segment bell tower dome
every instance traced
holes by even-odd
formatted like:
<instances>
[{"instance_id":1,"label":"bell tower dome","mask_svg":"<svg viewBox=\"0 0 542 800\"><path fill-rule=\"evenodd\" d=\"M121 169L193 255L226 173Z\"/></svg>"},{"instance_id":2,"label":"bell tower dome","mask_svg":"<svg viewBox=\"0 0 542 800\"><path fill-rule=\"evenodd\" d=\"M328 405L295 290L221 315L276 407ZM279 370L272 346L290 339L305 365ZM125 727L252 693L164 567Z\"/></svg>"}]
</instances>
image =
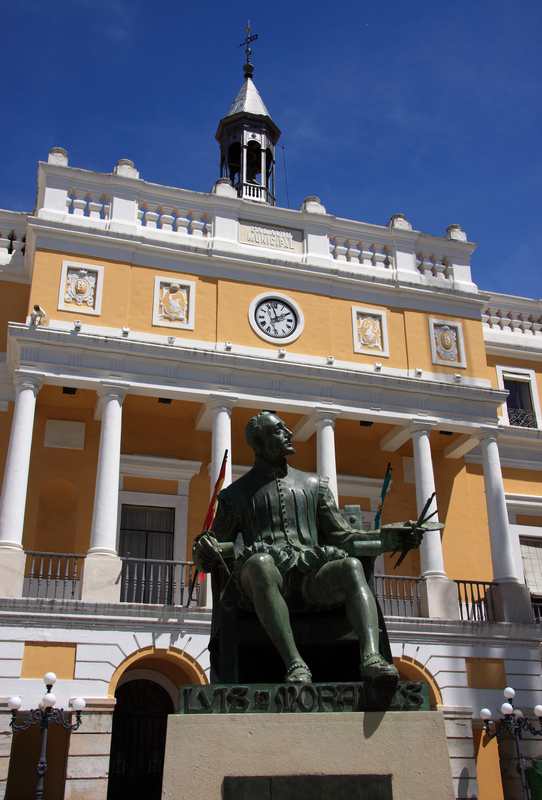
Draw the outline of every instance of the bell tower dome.
<instances>
[{"instance_id":1,"label":"bell tower dome","mask_svg":"<svg viewBox=\"0 0 542 800\"><path fill-rule=\"evenodd\" d=\"M251 50L249 44L256 36L250 36L250 25L247 29L246 46L247 62L244 67L245 81L226 116L220 121L216 135L221 151L220 178L230 178L239 198L255 202L275 205L275 182L274 178L275 158L275 148L281 132L272 120L254 84L252 76L254 68L250 61Z\"/></svg>"}]
</instances>

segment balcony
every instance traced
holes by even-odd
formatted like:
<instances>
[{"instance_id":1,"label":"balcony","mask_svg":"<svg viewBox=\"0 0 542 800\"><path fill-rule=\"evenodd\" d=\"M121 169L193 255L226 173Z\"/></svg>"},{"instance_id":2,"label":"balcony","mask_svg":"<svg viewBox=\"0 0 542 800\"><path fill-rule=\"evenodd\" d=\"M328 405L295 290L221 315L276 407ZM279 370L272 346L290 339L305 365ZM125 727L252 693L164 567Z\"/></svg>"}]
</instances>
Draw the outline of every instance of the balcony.
<instances>
[{"instance_id":1,"label":"balcony","mask_svg":"<svg viewBox=\"0 0 542 800\"><path fill-rule=\"evenodd\" d=\"M183 606L187 607L198 605L199 593L199 585L197 571L193 562L183 561L166 561L155 559L141 559L126 557L122 559L121 596L121 602Z\"/></svg>"},{"instance_id":2,"label":"balcony","mask_svg":"<svg viewBox=\"0 0 542 800\"><path fill-rule=\"evenodd\" d=\"M194 562L123 557L120 584L120 602L133 604L190 607L198 606L200 589L197 571ZM80 600L81 588L85 555L27 551L23 595L30 598L56 600ZM420 584L423 578L380 574L374 576L375 593L385 617L410 618L422 618ZM456 580L460 620L467 622L498 623L494 591L497 583ZM542 623L542 597L532 597L533 622Z\"/></svg>"},{"instance_id":3,"label":"balcony","mask_svg":"<svg viewBox=\"0 0 542 800\"><path fill-rule=\"evenodd\" d=\"M74 554L26 551L26 566L23 587L23 596L34 598L67 600L80 599L82 566L86 556Z\"/></svg>"}]
</instances>

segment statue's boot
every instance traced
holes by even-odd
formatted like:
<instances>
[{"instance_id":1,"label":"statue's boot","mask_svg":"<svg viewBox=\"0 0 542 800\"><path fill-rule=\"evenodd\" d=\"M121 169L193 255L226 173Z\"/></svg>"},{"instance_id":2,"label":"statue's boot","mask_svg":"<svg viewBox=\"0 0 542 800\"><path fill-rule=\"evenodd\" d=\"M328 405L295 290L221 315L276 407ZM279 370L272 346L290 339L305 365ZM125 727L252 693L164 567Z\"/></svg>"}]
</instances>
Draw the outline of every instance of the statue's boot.
<instances>
[{"instance_id":1,"label":"statue's boot","mask_svg":"<svg viewBox=\"0 0 542 800\"><path fill-rule=\"evenodd\" d=\"M360 672L362 680L370 681L379 688L386 686L386 690L396 686L399 678L399 673L394 665L388 663L379 653L374 653L365 657L360 664Z\"/></svg>"},{"instance_id":2,"label":"statue's boot","mask_svg":"<svg viewBox=\"0 0 542 800\"><path fill-rule=\"evenodd\" d=\"M312 682L312 675L307 665L302 662L294 662L288 670L284 680L285 683L297 683L308 684Z\"/></svg>"}]
</instances>

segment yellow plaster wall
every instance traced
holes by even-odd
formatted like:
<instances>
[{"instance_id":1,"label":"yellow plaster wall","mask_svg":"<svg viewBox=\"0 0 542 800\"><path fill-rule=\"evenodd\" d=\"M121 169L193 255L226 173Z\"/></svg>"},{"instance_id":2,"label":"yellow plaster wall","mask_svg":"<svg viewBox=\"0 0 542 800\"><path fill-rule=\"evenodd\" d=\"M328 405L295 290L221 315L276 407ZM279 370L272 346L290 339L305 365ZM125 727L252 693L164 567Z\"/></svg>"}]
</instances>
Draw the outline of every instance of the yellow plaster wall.
<instances>
[{"instance_id":1,"label":"yellow plaster wall","mask_svg":"<svg viewBox=\"0 0 542 800\"><path fill-rule=\"evenodd\" d=\"M19 322L24 323L28 312L30 287L28 284L23 284L10 281L2 281L0 284L0 352L5 352L7 348L7 326L8 322Z\"/></svg>"},{"instance_id":2,"label":"yellow plaster wall","mask_svg":"<svg viewBox=\"0 0 542 800\"><path fill-rule=\"evenodd\" d=\"M532 495L540 497L542 494L542 472L538 470L519 469L510 467L503 467L502 470L505 492L515 494L521 494Z\"/></svg>"},{"instance_id":3,"label":"yellow plaster wall","mask_svg":"<svg viewBox=\"0 0 542 800\"><path fill-rule=\"evenodd\" d=\"M280 340L275 345L262 340L250 326L248 318L250 303L260 294L271 289L260 284L202 277L192 274L190 270L170 272L106 259L94 259L57 252L37 250L30 303L40 303L51 318L72 322L77 314L85 324L119 328L127 324L132 331L172 335L204 341L231 341L236 345L275 351L282 346ZM378 353L354 353L351 306L364 304L349 300L303 291L288 290L287 294L301 307L305 318L305 327L301 336L287 347L290 352L323 358L332 354L336 359L370 364L379 357ZM384 359L387 366L394 368L421 368L425 371L448 374L458 370L457 364L435 365L431 359L428 313L384 306L380 309L386 312L390 357ZM67 259L75 263L90 263L105 267L101 315L84 315L77 307L72 311L57 311L62 261ZM195 302L195 329L191 331L152 325L154 279L157 274L174 279L194 281L196 285ZM486 378L487 367L480 321L449 316L450 321L462 321L467 363L465 374Z\"/></svg>"},{"instance_id":4,"label":"yellow plaster wall","mask_svg":"<svg viewBox=\"0 0 542 800\"><path fill-rule=\"evenodd\" d=\"M45 386L38 393L34 427L23 539L23 544L26 550L56 551L85 554L89 546L101 422L93 419L93 411L96 400L95 392L80 389L77 396L63 395L61 387ZM86 422L84 450L44 447L46 419ZM70 503L76 503L76 518L73 517L73 504L71 510L58 504L54 505L56 516L48 520L50 509L49 502L53 502L56 490L58 499L62 500L62 488L50 484L58 481L69 483L74 489L70 494ZM62 527L54 526L61 519Z\"/></svg>"},{"instance_id":5,"label":"yellow plaster wall","mask_svg":"<svg viewBox=\"0 0 542 800\"><path fill-rule=\"evenodd\" d=\"M109 327L121 327L127 324L130 292L131 272L129 265L118 261L73 255L64 252L36 250L30 300L30 306L39 303L50 318L72 323L76 319L81 319L85 325L97 325ZM74 306L73 311L57 310L61 278L62 264L65 259L73 263L88 264L105 267L104 282L104 290L102 295L101 314L98 316L82 313L78 307Z\"/></svg>"},{"instance_id":6,"label":"yellow plaster wall","mask_svg":"<svg viewBox=\"0 0 542 800\"><path fill-rule=\"evenodd\" d=\"M58 680L74 680L76 653L76 644L69 643L33 642L26 642L24 647L21 672L21 679L42 679L47 672L54 672Z\"/></svg>"},{"instance_id":7,"label":"yellow plaster wall","mask_svg":"<svg viewBox=\"0 0 542 800\"><path fill-rule=\"evenodd\" d=\"M124 491L137 492L153 493L173 495L177 495L178 486L178 482L174 480L168 480L145 478L130 476L124 476L123 487Z\"/></svg>"},{"instance_id":8,"label":"yellow plaster wall","mask_svg":"<svg viewBox=\"0 0 542 800\"><path fill-rule=\"evenodd\" d=\"M0 411L0 479L3 485L3 478L8 449L14 406L14 402L9 402L7 411Z\"/></svg>"},{"instance_id":9,"label":"yellow plaster wall","mask_svg":"<svg viewBox=\"0 0 542 800\"><path fill-rule=\"evenodd\" d=\"M516 517L516 524L520 525L536 527L542 527L542 516L530 515L521 515L517 514Z\"/></svg>"},{"instance_id":10,"label":"yellow plaster wall","mask_svg":"<svg viewBox=\"0 0 542 800\"><path fill-rule=\"evenodd\" d=\"M186 272L157 271L153 268L149 268L133 265L131 271L129 311L126 324L133 330L168 336L177 336L185 338L212 342L216 341L216 311L217 283L215 279L197 276ZM154 280L157 275L177 281L188 280L195 282L195 327L192 331L179 328L178 330L168 327L152 325L154 289Z\"/></svg>"},{"instance_id":11,"label":"yellow plaster wall","mask_svg":"<svg viewBox=\"0 0 542 800\"><path fill-rule=\"evenodd\" d=\"M466 664L467 682L468 688L477 689L493 689L504 690L508 684L505 669L504 660L491 658L476 658L466 657Z\"/></svg>"},{"instance_id":12,"label":"yellow plaster wall","mask_svg":"<svg viewBox=\"0 0 542 800\"><path fill-rule=\"evenodd\" d=\"M503 790L501 776L498 743L497 738L490 739L480 727L473 730L473 740L476 762L476 769L479 793L478 796L479 800L504 800Z\"/></svg>"},{"instance_id":13,"label":"yellow plaster wall","mask_svg":"<svg viewBox=\"0 0 542 800\"><path fill-rule=\"evenodd\" d=\"M481 321L446 315L445 320L452 322L460 322L462 326L466 361L466 368L460 368L456 362L449 365L435 364L432 361L429 322L429 318L442 318L434 314L423 311L405 310L404 315L405 332L407 345L407 363L408 369L420 368L425 371L440 374L452 374L459 371L462 375L488 379L488 373Z\"/></svg>"}]
</instances>

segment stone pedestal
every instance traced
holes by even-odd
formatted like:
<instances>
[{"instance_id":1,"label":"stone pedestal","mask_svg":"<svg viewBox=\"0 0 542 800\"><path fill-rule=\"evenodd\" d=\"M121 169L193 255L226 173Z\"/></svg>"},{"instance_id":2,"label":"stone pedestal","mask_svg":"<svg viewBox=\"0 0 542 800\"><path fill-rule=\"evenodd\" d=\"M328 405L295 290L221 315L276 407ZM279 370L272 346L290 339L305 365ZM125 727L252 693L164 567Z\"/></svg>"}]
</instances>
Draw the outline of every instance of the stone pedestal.
<instances>
[{"instance_id":1,"label":"stone pedestal","mask_svg":"<svg viewBox=\"0 0 542 800\"><path fill-rule=\"evenodd\" d=\"M509 582L511 583L501 583L492 589L495 600L495 613L497 621L513 622L517 623L530 624L533 622L533 615L530 592L527 586L519 583Z\"/></svg>"},{"instance_id":2,"label":"stone pedestal","mask_svg":"<svg viewBox=\"0 0 542 800\"><path fill-rule=\"evenodd\" d=\"M432 576L421 579L419 586L420 590L421 612L423 617L439 619L460 619L458 600L457 587L455 581L445 578L435 576Z\"/></svg>"},{"instance_id":3,"label":"stone pedestal","mask_svg":"<svg viewBox=\"0 0 542 800\"><path fill-rule=\"evenodd\" d=\"M313 776L307 784L321 776L391 776L392 800L455 800L443 717L441 712L414 712L378 712L303 714L274 714L173 715L168 718L168 724L162 797L171 800L222 800L225 777L246 776ZM301 781L298 800L303 798Z\"/></svg>"},{"instance_id":4,"label":"stone pedestal","mask_svg":"<svg viewBox=\"0 0 542 800\"><path fill-rule=\"evenodd\" d=\"M22 597L26 553L21 549L0 547L0 597Z\"/></svg>"},{"instance_id":5,"label":"stone pedestal","mask_svg":"<svg viewBox=\"0 0 542 800\"><path fill-rule=\"evenodd\" d=\"M117 556L93 554L89 554L85 559L83 568L81 596L82 601L120 603L122 560Z\"/></svg>"}]
</instances>

